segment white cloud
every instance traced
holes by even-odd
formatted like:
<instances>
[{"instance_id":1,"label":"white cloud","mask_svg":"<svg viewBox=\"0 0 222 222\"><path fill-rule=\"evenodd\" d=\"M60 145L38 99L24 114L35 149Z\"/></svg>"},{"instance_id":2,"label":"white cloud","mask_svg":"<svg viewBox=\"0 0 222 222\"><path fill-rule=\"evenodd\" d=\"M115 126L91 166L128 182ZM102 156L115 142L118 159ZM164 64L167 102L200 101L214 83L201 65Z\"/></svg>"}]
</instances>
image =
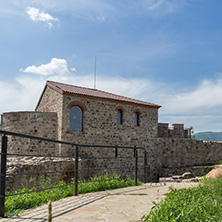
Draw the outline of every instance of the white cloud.
<instances>
[{"instance_id":1,"label":"white cloud","mask_svg":"<svg viewBox=\"0 0 222 222\"><path fill-rule=\"evenodd\" d=\"M57 12L65 12L70 14L70 13L74 16L89 20L95 20L101 22L103 22L114 13L114 11L110 4L103 0L62 0L64 1L58 0L46 0L48 1L42 0L33 0L32 3L34 6L51 10Z\"/></svg>"},{"instance_id":2,"label":"white cloud","mask_svg":"<svg viewBox=\"0 0 222 222\"><path fill-rule=\"evenodd\" d=\"M75 67L71 68L72 71L75 72L77 71Z\"/></svg>"},{"instance_id":3,"label":"white cloud","mask_svg":"<svg viewBox=\"0 0 222 222\"><path fill-rule=\"evenodd\" d=\"M127 3L123 1L90 0L34 0L30 1L24 0L7 0L7 2L10 2L10 6L15 6L17 13L23 11L28 6L32 5L33 11L30 16L35 16L36 21L42 21L42 19L47 19L46 23L51 27L52 25L52 21L56 19L51 15L47 13L38 11L43 8L46 11L55 12L59 14L63 14L69 15L83 19L88 20L99 22L104 22L111 21L117 22L117 20L130 16L135 15L140 17L142 12L152 16L157 17L173 12L177 11L187 5L189 0L140 0L136 1L130 0ZM144 10L146 11L141 10L141 5ZM6 9L4 7L3 14Z\"/></svg>"},{"instance_id":4,"label":"white cloud","mask_svg":"<svg viewBox=\"0 0 222 222\"><path fill-rule=\"evenodd\" d=\"M19 70L27 73L31 73L48 76L49 75L66 75L70 74L69 70L68 69L67 61L65 59L53 58L52 58L50 63L46 64L42 64L39 66L34 66L36 65L29 66L23 70L24 69ZM72 68L72 70L74 69L76 68Z\"/></svg>"},{"instance_id":5,"label":"white cloud","mask_svg":"<svg viewBox=\"0 0 222 222\"><path fill-rule=\"evenodd\" d=\"M148 0L150 1L146 1L146 5L147 4L149 10L151 10L155 9L159 7L161 7L161 6L164 2L164 0L157 0L159 1L153 0Z\"/></svg>"},{"instance_id":6,"label":"white cloud","mask_svg":"<svg viewBox=\"0 0 222 222\"><path fill-rule=\"evenodd\" d=\"M119 76L102 76L98 75L96 83L97 89L147 101L162 105L160 110L159 121L161 122L180 123L184 123L186 127L194 126L196 132L206 130L222 130L222 101L221 97L222 93L222 78L218 77L214 79L203 80L198 86L189 92L185 93L180 93L182 89L178 87L172 90L172 86L142 78L127 78ZM36 104L42 91L44 85L47 80L53 80L80 86L92 88L94 87L94 77L93 73L86 75L69 71L68 64L65 59L52 58L48 64L43 64L39 66L30 66L23 70L23 74L17 77L15 83L0 82L0 96L1 100L0 107L0 112L20 110L34 110ZM37 74L39 75L32 75L29 73Z\"/></svg>"},{"instance_id":7,"label":"white cloud","mask_svg":"<svg viewBox=\"0 0 222 222\"><path fill-rule=\"evenodd\" d=\"M51 22L52 21L58 21L58 19L53 17L53 16L48 13L42 12L39 11L39 9L32 7L30 9L29 7L27 11L26 11L29 16L30 19L34 21L39 21L46 22L48 25L50 29L53 25Z\"/></svg>"},{"instance_id":8,"label":"white cloud","mask_svg":"<svg viewBox=\"0 0 222 222\"><path fill-rule=\"evenodd\" d=\"M201 82L197 87L189 92L181 94L179 90L175 90L174 94L170 94L167 90L165 95L162 100L159 100L163 106L160 111L160 122L181 123L185 123L186 127L193 126L196 130L196 132L201 131L213 130L222 131L222 97L221 99L222 91L222 78L215 79L206 79Z\"/></svg>"},{"instance_id":9,"label":"white cloud","mask_svg":"<svg viewBox=\"0 0 222 222\"><path fill-rule=\"evenodd\" d=\"M0 108L0 113L5 112L20 111L24 110L29 111L33 111L35 106L37 102L37 100L45 83L45 81L38 78L25 76L20 76L15 79L15 82L11 83L0 81L0 89L1 87L0 95L1 99Z\"/></svg>"},{"instance_id":10,"label":"white cloud","mask_svg":"<svg viewBox=\"0 0 222 222\"><path fill-rule=\"evenodd\" d=\"M142 2L142 6L143 6L146 11L147 9L150 13L154 13L151 15L155 16L159 16L170 13L175 12L179 10L185 6L188 5L187 0L143 0Z\"/></svg>"},{"instance_id":11,"label":"white cloud","mask_svg":"<svg viewBox=\"0 0 222 222\"><path fill-rule=\"evenodd\" d=\"M169 99L165 107L166 111L164 112L169 113L175 113L179 114L184 113L200 113L208 111L209 112L216 107L221 106L222 109L222 79L220 78L219 78L215 80L203 80L197 88L190 92L183 94L178 93L174 96Z\"/></svg>"}]
</instances>

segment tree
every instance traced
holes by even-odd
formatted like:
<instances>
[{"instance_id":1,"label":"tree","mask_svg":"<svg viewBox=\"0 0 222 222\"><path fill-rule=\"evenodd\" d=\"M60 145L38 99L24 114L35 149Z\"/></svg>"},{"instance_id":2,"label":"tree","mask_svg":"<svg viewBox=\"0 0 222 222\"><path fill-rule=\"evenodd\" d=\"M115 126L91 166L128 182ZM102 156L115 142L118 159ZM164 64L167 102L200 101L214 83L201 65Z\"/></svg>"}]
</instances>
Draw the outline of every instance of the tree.
<instances>
[{"instance_id":1,"label":"tree","mask_svg":"<svg viewBox=\"0 0 222 222\"><path fill-rule=\"evenodd\" d=\"M189 130L190 128L190 136L191 138L195 138L194 131L194 130L193 126L190 126Z\"/></svg>"}]
</instances>

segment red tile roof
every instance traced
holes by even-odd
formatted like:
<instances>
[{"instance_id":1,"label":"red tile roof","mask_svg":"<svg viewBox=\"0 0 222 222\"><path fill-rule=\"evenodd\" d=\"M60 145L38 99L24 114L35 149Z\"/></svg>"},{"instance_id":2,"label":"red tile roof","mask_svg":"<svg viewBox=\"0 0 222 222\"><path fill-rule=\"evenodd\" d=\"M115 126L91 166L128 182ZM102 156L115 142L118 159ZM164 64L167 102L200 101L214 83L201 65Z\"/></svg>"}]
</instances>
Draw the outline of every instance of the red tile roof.
<instances>
[{"instance_id":1,"label":"red tile roof","mask_svg":"<svg viewBox=\"0 0 222 222\"><path fill-rule=\"evenodd\" d=\"M126 97L103 91L95 89L93 89L82 87L66 84L52 81L48 81L47 80L46 85L55 90L59 93L62 94L69 94L78 95L87 96L112 100L124 102L133 103L135 104L149 106L155 108L160 108L161 106L155 104L142 101Z\"/></svg>"}]
</instances>

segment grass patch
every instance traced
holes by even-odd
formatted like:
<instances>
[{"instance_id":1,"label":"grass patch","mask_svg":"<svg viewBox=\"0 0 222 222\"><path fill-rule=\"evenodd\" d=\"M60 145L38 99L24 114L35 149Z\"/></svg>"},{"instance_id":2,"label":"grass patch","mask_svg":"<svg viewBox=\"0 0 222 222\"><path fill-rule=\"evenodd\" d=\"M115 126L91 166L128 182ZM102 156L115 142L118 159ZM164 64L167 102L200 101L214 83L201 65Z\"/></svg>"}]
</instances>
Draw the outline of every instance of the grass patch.
<instances>
[{"instance_id":1,"label":"grass patch","mask_svg":"<svg viewBox=\"0 0 222 222\"><path fill-rule=\"evenodd\" d=\"M74 184L62 187L58 187L53 189L39 192L28 193L19 195L6 197L5 202L5 216L11 217L12 216L17 215L25 210L34 208L43 204L46 204L49 200L54 201L70 196L74 196ZM135 181L128 178L121 179L117 175L105 175L92 178L88 183L86 180L80 181L78 188L78 193L81 194L91 192L101 191L114 189L124 187L133 186L135 185ZM30 189L25 188L15 191L14 193L26 192L36 190L36 188ZM60 180L59 185L65 185L65 183ZM138 185L142 184L139 180ZM41 187L46 188L44 185ZM102 179L104 181L98 181Z\"/></svg>"},{"instance_id":2,"label":"grass patch","mask_svg":"<svg viewBox=\"0 0 222 222\"><path fill-rule=\"evenodd\" d=\"M194 187L186 189L178 189L170 188L170 192L166 195L166 199L157 204L154 201L154 206L148 215L144 215L141 220L144 221L160 222L164 221L181 222L198 222L196 221L206 222L210 221L211 222L222 221L222 179L216 179L218 180L204 178L197 187Z\"/></svg>"}]
</instances>

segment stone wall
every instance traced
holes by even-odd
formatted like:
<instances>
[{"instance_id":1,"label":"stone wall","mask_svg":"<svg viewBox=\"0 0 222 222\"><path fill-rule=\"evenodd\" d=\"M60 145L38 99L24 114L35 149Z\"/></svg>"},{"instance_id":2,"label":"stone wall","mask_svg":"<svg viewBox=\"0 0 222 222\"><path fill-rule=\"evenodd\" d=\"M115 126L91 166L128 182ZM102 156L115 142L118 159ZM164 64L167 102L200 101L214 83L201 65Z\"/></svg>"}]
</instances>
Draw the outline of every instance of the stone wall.
<instances>
[{"instance_id":1,"label":"stone wall","mask_svg":"<svg viewBox=\"0 0 222 222\"><path fill-rule=\"evenodd\" d=\"M170 138L157 138L159 139L147 140L144 144L146 148L147 154L148 167L149 171L147 173L149 179L156 179L159 177L166 177L179 174L183 174L184 172L191 171L194 175L199 176L204 175L212 168L207 165L219 163L218 161L222 160L222 143L216 142L207 142L191 139L182 139L178 138L174 139ZM41 176L38 172L45 171L62 171L69 165L75 163L73 159L68 160L55 158L41 158L33 157L35 158L26 157L22 159L11 158L8 162L8 173L23 173L28 171L37 173L37 177L32 176L24 177L16 176L18 177L8 177L7 180L11 187L19 185L29 187L37 183ZM99 159L96 160L92 159L80 160L80 164L79 167L80 171L79 178L85 178L106 173L111 173L110 168L116 173L123 176L132 176L134 165L133 153L128 152L128 155L124 150L119 150L118 155L124 159L113 159L108 161ZM104 155L109 156L114 156L114 150L108 150L104 148L84 148L87 155L92 157ZM43 175L43 178L49 178L53 181L58 182L61 178L62 173L60 172L57 177L52 177L52 175L47 173ZM139 167L143 167L143 159L140 157ZM143 157L143 152L140 151L138 156ZM139 174L143 173L143 169L139 169ZM98 170L94 169L102 167L104 169ZM128 172L129 169L132 169L131 173Z\"/></svg>"},{"instance_id":2,"label":"stone wall","mask_svg":"<svg viewBox=\"0 0 222 222\"><path fill-rule=\"evenodd\" d=\"M41 112L13 112L7 113L2 114L2 129L8 131L19 133L32 135L42 137L46 137L52 139L57 139L57 130L58 125L57 120L57 113ZM58 151L59 149L57 144L31 139L12 136L8 136L8 153L20 153L27 154L54 155L58 155Z\"/></svg>"},{"instance_id":3,"label":"stone wall","mask_svg":"<svg viewBox=\"0 0 222 222\"><path fill-rule=\"evenodd\" d=\"M63 95L62 95L54 90L47 86L44 90L39 102L37 105L36 110L34 111L41 112L56 112L57 114L58 120L58 130L57 135L58 133L58 139L61 140L61 132L62 122L62 118L63 112L62 114L63 108L62 106L63 102Z\"/></svg>"},{"instance_id":4,"label":"stone wall","mask_svg":"<svg viewBox=\"0 0 222 222\"><path fill-rule=\"evenodd\" d=\"M218 163L218 161L222 160L222 142L208 142L199 140L191 139L169 138L157 138L155 146L158 152L156 154L156 159L157 163L156 166L159 170L160 175L165 176L162 169L168 169L168 174L172 174L180 169L188 167L209 165Z\"/></svg>"}]
</instances>

